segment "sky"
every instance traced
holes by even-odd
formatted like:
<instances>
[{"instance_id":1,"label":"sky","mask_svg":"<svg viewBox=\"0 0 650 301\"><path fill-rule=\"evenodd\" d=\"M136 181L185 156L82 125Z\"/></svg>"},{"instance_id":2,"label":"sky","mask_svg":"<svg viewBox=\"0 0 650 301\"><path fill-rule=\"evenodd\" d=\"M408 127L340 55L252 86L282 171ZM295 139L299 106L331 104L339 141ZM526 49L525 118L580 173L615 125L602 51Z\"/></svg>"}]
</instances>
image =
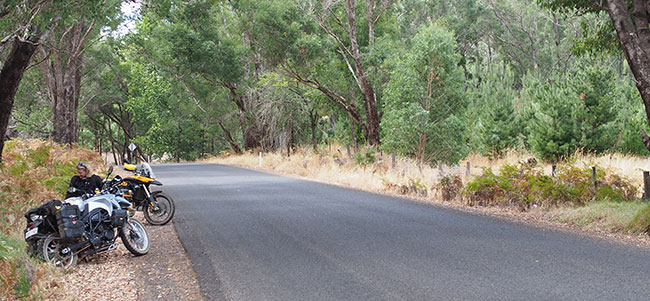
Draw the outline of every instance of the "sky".
<instances>
[{"instance_id":1,"label":"sky","mask_svg":"<svg viewBox=\"0 0 650 301\"><path fill-rule=\"evenodd\" d=\"M139 15L140 11L140 3L137 1L130 1L126 2L123 2L121 6L121 10L125 15L125 19L126 19L123 23L119 25L115 33L118 36L123 36L134 29L136 20Z\"/></svg>"}]
</instances>

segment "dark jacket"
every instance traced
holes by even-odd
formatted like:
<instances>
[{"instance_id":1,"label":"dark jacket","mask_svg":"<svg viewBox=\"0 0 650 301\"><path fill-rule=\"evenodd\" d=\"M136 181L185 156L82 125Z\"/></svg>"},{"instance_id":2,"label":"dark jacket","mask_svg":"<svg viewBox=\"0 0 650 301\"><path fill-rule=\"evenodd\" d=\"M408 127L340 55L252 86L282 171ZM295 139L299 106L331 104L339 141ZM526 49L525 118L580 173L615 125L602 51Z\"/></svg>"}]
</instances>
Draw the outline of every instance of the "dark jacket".
<instances>
[{"instance_id":1,"label":"dark jacket","mask_svg":"<svg viewBox=\"0 0 650 301\"><path fill-rule=\"evenodd\" d=\"M89 177L81 178L78 176L72 176L69 187L73 187L77 189L77 191L72 193L68 191L66 194L66 199L72 197L76 197L81 196L86 193L94 193L95 189L101 189L102 181L100 177L96 175L93 175Z\"/></svg>"}]
</instances>

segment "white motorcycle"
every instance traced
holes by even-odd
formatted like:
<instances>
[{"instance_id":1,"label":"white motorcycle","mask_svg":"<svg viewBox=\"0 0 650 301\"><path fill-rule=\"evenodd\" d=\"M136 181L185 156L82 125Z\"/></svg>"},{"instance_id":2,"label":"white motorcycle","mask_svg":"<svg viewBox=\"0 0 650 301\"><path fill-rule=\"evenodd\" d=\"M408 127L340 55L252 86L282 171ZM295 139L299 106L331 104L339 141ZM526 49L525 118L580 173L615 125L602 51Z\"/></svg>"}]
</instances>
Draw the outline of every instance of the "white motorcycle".
<instances>
[{"instance_id":1,"label":"white motorcycle","mask_svg":"<svg viewBox=\"0 0 650 301\"><path fill-rule=\"evenodd\" d=\"M45 260L67 269L74 266L78 259L89 255L107 252L116 248L116 240L119 235L127 249L136 256L146 255L149 249L149 238L146 230L140 222L131 218L127 209L132 204L123 197L103 191L93 197L77 197L66 199L55 213L59 233L52 233L39 240L37 247ZM28 238L28 231L26 228L26 241Z\"/></svg>"}]
</instances>

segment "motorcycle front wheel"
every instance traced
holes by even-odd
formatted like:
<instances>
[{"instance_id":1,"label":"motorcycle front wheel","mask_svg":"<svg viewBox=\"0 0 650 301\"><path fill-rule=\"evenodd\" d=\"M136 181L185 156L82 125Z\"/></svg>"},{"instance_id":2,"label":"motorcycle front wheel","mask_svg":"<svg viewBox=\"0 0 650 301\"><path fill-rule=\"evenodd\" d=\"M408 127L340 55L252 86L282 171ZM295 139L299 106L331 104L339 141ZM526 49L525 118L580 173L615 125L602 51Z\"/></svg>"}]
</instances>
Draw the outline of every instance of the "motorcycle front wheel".
<instances>
[{"instance_id":1,"label":"motorcycle front wheel","mask_svg":"<svg viewBox=\"0 0 650 301\"><path fill-rule=\"evenodd\" d=\"M74 254L70 254L68 257L63 258L58 255L58 249L62 246L59 237L54 235L48 235L46 238L39 240L41 254L47 263L48 262L54 264L55 266L62 267L67 270L75 266L77 261L78 256Z\"/></svg>"},{"instance_id":2,"label":"motorcycle front wheel","mask_svg":"<svg viewBox=\"0 0 650 301\"><path fill-rule=\"evenodd\" d=\"M163 193L158 193L153 196L156 202L152 207L150 203L144 204L144 214L145 218L150 224L155 225L164 225L168 223L172 218L175 212L175 207L173 199L169 196Z\"/></svg>"},{"instance_id":3,"label":"motorcycle front wheel","mask_svg":"<svg viewBox=\"0 0 650 301\"><path fill-rule=\"evenodd\" d=\"M125 246L133 255L137 256L141 256L147 254L149 250L149 238L145 228L139 221L133 219L129 219L128 223L125 223L120 232L120 236Z\"/></svg>"}]
</instances>

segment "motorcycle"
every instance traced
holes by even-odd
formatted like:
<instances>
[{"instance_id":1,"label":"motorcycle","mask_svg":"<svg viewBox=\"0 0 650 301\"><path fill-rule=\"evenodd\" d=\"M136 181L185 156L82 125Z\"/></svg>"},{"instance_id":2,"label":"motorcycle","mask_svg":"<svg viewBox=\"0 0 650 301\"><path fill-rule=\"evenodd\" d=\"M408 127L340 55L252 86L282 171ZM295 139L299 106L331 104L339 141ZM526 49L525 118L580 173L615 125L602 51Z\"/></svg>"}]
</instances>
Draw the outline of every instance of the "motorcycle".
<instances>
[{"instance_id":1,"label":"motorcycle","mask_svg":"<svg viewBox=\"0 0 650 301\"><path fill-rule=\"evenodd\" d=\"M117 189L116 193L122 195L126 200L130 201L135 209L139 211L144 211L144 217L151 225L165 225L172 219L175 212L175 205L173 199L168 195L160 191L150 191L150 185L162 186L163 185L160 181L156 180L153 171L148 163L143 163L139 165L129 164L125 159L124 170L133 172L134 176L128 176L123 178L116 176L119 181L115 184Z\"/></svg>"},{"instance_id":2,"label":"motorcycle","mask_svg":"<svg viewBox=\"0 0 650 301\"><path fill-rule=\"evenodd\" d=\"M42 243L47 236L51 234L58 234L58 228L57 221L55 217L55 212L61 208L62 204L60 200L52 200L45 203L39 207L28 210L24 215L27 220L27 225L24 231L24 235L27 246L28 253L34 255L41 255Z\"/></svg>"},{"instance_id":3,"label":"motorcycle","mask_svg":"<svg viewBox=\"0 0 650 301\"><path fill-rule=\"evenodd\" d=\"M47 261L68 269L74 266L79 258L94 254L98 254L110 251L116 248L116 242L118 235L127 249L136 256L147 255L149 248L149 238L146 230L140 222L131 218L127 208L132 204L122 197L108 192L108 188L115 183L105 183L104 188L101 192L93 196L87 195L67 199L59 204L55 203L30 210L25 215L28 220L28 224L25 230L25 239L28 243L28 249L40 255ZM56 227L52 224L53 216L56 221Z\"/></svg>"}]
</instances>

